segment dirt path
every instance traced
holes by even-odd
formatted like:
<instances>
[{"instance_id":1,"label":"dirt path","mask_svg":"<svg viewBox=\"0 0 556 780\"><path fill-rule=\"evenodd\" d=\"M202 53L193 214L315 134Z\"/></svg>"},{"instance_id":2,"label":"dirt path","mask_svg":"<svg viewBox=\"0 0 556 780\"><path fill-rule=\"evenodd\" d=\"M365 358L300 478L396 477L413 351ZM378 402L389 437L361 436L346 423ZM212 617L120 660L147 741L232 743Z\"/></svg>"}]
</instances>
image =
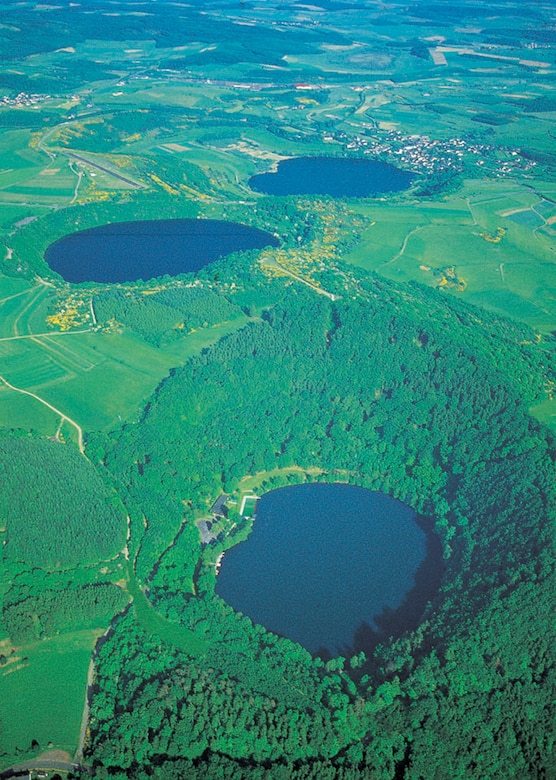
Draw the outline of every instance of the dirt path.
<instances>
[{"instance_id":1,"label":"dirt path","mask_svg":"<svg viewBox=\"0 0 556 780\"><path fill-rule=\"evenodd\" d=\"M39 287L29 289L31 296L29 300L25 306L21 310L14 321L13 326L13 330L14 336L21 335L18 330L18 324L21 318L45 292L45 288L41 284Z\"/></svg>"},{"instance_id":2,"label":"dirt path","mask_svg":"<svg viewBox=\"0 0 556 780\"><path fill-rule=\"evenodd\" d=\"M41 337L48 337L71 336L75 334L91 333L93 328L87 328L85 329L66 331L50 331L42 333L19 335L16 336L0 337L0 342L5 341L9 341L25 339L37 339Z\"/></svg>"},{"instance_id":3,"label":"dirt path","mask_svg":"<svg viewBox=\"0 0 556 780\"><path fill-rule=\"evenodd\" d=\"M423 229L426 225L421 225L414 228L406 235L402 245L399 251L396 255L382 265L388 265L394 262L404 255L408 242L411 236Z\"/></svg>"},{"instance_id":4,"label":"dirt path","mask_svg":"<svg viewBox=\"0 0 556 780\"><path fill-rule=\"evenodd\" d=\"M341 297L331 293L323 288L317 286L313 283L301 276L290 270L274 259L263 261L263 265L268 267L277 269L285 274L309 287L319 294L326 296L334 301Z\"/></svg>"},{"instance_id":5,"label":"dirt path","mask_svg":"<svg viewBox=\"0 0 556 780\"><path fill-rule=\"evenodd\" d=\"M22 291L6 297L2 299L0 299L0 304L2 304L10 300L29 294L30 290L24 290Z\"/></svg>"},{"instance_id":6,"label":"dirt path","mask_svg":"<svg viewBox=\"0 0 556 780\"><path fill-rule=\"evenodd\" d=\"M81 764L83 756L83 751L87 730L90 708L90 693L94 675L94 657L92 656L90 660L88 671L86 691L80 731L80 735L77 749L76 750L73 761L77 764Z\"/></svg>"},{"instance_id":7,"label":"dirt path","mask_svg":"<svg viewBox=\"0 0 556 780\"><path fill-rule=\"evenodd\" d=\"M0 381L4 383L8 388L18 393L30 396L49 408L56 414L60 416L62 420L67 422L76 429L78 438L78 446L81 453L86 457L83 442L83 432L81 426L58 409L36 394L29 391L18 388L9 383L4 377L0 375Z\"/></svg>"}]
</instances>

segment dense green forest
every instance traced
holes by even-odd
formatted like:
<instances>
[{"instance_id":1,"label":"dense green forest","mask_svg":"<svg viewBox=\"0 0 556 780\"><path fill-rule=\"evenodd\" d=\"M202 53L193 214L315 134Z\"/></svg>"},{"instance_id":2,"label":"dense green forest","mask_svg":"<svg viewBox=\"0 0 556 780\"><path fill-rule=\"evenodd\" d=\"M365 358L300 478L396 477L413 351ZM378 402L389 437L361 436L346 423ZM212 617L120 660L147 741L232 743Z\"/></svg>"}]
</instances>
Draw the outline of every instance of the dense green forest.
<instances>
[{"instance_id":1,"label":"dense green forest","mask_svg":"<svg viewBox=\"0 0 556 780\"><path fill-rule=\"evenodd\" d=\"M90 443L98 464L108 469L126 502L145 522L134 521L131 548L137 551L137 574L148 586L150 600L161 615L211 639L208 652L192 656L148 638L131 611L118 620L99 653L88 756L99 777L209 777L384 778L549 777L545 769L556 765L550 711L555 679L550 657L553 644L554 443L551 435L528 415L527 406L541 396L550 361L525 328L446 300L441 293L360 276L357 298L332 301L299 285L285 286L260 317L173 372L150 401L140 422ZM351 656L324 661L237 614L214 594L215 578L209 548L203 550L193 521L222 492L234 492L243 476L293 466L318 469L318 479L349 482L391 493L433 520L444 549L445 571L440 590L415 630L396 635L388 620L365 652L355 647ZM264 275L245 267L243 295L269 292ZM273 477L261 489L283 484L285 477ZM292 479L308 478L307 472L283 471Z\"/></svg>"},{"instance_id":2,"label":"dense green forest","mask_svg":"<svg viewBox=\"0 0 556 780\"><path fill-rule=\"evenodd\" d=\"M241 313L241 309L224 298L203 287L193 285L163 289L147 296L140 290L119 289L101 291L93 298L97 319L102 322L114 321L126 326L140 335L148 342L157 346L176 339L182 331L189 332L201 327L208 327L236 317Z\"/></svg>"},{"instance_id":3,"label":"dense green forest","mask_svg":"<svg viewBox=\"0 0 556 780\"><path fill-rule=\"evenodd\" d=\"M58 442L20 435L0 438L0 467L3 489L0 495L0 514L4 545L3 554L7 561L37 568L63 567L67 568L113 556L125 546L126 524L121 501L77 450Z\"/></svg>"},{"instance_id":4,"label":"dense green forest","mask_svg":"<svg viewBox=\"0 0 556 780\"><path fill-rule=\"evenodd\" d=\"M39 594L22 599L22 592L20 588L15 588L17 601L10 603L10 592L4 600L3 615L4 624L11 638L15 643L20 644L55 635L61 631L70 631L83 628L104 628L114 615L125 607L129 599L121 589L109 583L102 583L97 585L86 585L81 587L56 591L43 590Z\"/></svg>"},{"instance_id":5,"label":"dense green forest","mask_svg":"<svg viewBox=\"0 0 556 780\"><path fill-rule=\"evenodd\" d=\"M97 649L86 760L98 777L385 778L549 777L556 763L552 726L554 621L554 439L528 412L528 407L542 398L555 363L549 340L541 343L527 327L501 319L416 284L398 285L364 272L346 274L340 262L318 274L327 296L300 282L264 274L255 251L221 260L199 273L197 280L162 281L154 291L141 283L95 292L94 304L102 321L116 320L155 344L180 331L247 314L249 323L173 370L149 401L139 421L107 434L87 433L86 458L71 446L16 432L1 438L3 557L14 583L4 585L2 624L12 641L25 644L80 628L103 628L118 614ZM416 627L397 629L396 615L383 615L375 635L340 658L323 659L249 621L215 596L214 556L249 533L245 520L223 539L203 548L195 522L222 492L234 494L245 476L261 474L259 491L305 479L342 481L384 491L414 507L434 529L442 543L444 570L441 586ZM150 631L132 584L126 583L134 605L109 571L99 579L98 569L64 572L65 568L116 556L125 546L130 575L143 585L161 631ZM202 641L186 653L164 628L175 625ZM308 215L297 210L296 230L318 231ZM294 214L292 203L283 200L283 214ZM131 532L126 545L126 512Z\"/></svg>"}]
</instances>

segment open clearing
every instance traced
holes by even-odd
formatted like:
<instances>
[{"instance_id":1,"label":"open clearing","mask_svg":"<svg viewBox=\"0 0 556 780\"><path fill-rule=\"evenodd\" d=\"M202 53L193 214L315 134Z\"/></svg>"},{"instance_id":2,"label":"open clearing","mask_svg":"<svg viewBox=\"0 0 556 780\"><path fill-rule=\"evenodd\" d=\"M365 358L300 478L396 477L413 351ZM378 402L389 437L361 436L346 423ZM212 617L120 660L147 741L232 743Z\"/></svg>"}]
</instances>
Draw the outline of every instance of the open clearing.
<instances>
[{"instance_id":1,"label":"open clearing","mask_svg":"<svg viewBox=\"0 0 556 780\"><path fill-rule=\"evenodd\" d=\"M556 329L556 241L544 212L550 215L555 204L528 188L498 183L482 184L468 181L464 195L438 203L420 202L413 207L380 204L366 206L361 209L373 222L362 234L361 241L345 258L348 262L379 273L395 281L415 281L437 287L442 278L441 269L453 266L464 283L464 289L445 288L447 292L496 313L525 322L538 332L548 333ZM516 217L524 215L532 219L516 221ZM545 191L546 198L553 197Z\"/></svg>"},{"instance_id":2,"label":"open clearing","mask_svg":"<svg viewBox=\"0 0 556 780\"><path fill-rule=\"evenodd\" d=\"M2 746L8 755L3 756L2 764L6 766L41 753L50 745L73 755L78 744L90 657L96 640L101 632L91 630L74 632L20 647L13 647L6 639L0 645L0 651L9 661L0 668L0 721L2 725ZM38 744L37 748L30 747L34 739ZM17 703L17 717L14 717L14 707Z\"/></svg>"}]
</instances>

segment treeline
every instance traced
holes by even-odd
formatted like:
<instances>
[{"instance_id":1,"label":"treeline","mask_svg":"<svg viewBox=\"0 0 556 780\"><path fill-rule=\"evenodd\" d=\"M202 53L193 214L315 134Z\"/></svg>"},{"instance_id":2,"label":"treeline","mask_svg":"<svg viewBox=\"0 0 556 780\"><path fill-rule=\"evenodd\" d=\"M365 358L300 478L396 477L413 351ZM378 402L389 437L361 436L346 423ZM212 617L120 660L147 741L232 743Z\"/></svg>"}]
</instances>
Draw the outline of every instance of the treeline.
<instances>
[{"instance_id":1,"label":"treeline","mask_svg":"<svg viewBox=\"0 0 556 780\"><path fill-rule=\"evenodd\" d=\"M179 334L203 327L209 327L237 317L241 314L241 309L223 297L216 294L209 289L200 287L175 287L144 295L140 289L111 289L100 292L94 296L94 304L97 320L102 323L114 320L132 329L148 341L157 346L175 339Z\"/></svg>"},{"instance_id":2,"label":"treeline","mask_svg":"<svg viewBox=\"0 0 556 780\"><path fill-rule=\"evenodd\" d=\"M129 601L129 596L120 588L110 583L104 583L57 591L44 591L39 594L21 599L17 588L12 596L9 592L5 597L2 612L3 623L13 643L26 643L53 636L61 632L83 629L103 628L107 626L114 615L123 609Z\"/></svg>"},{"instance_id":3,"label":"treeline","mask_svg":"<svg viewBox=\"0 0 556 780\"><path fill-rule=\"evenodd\" d=\"M548 661L555 636L549 610L553 592L554 442L550 434L529 417L526 406L541 395L550 358L526 330L414 286L402 287L362 274L355 296L333 302L296 284L284 289L279 303L175 372L162 384L139 423L128 426L104 442L103 462L125 489L125 502L146 519L133 530L144 535L131 543L140 549L142 579L158 563L149 582L151 600L161 614L213 639L207 656L187 657L165 646L156 650L135 624L132 612L120 622L100 653L89 752L99 778L121 770L128 777L167 776L171 766L197 773L232 771L239 777L267 776L408 778L541 777L554 760L549 701L555 690L554 672ZM442 586L418 628L391 642L386 634L375 652L324 663L237 614L214 595L214 568L204 565L193 512L206 510L219 493L233 491L243 475L295 465L322 468L324 480L343 479L392 494L435 520L447 564ZM181 527L184 510L186 520L176 547L160 558ZM268 292L252 274L252 294ZM186 573L187 593L180 583L180 565Z\"/></svg>"},{"instance_id":4,"label":"treeline","mask_svg":"<svg viewBox=\"0 0 556 780\"><path fill-rule=\"evenodd\" d=\"M222 50L226 51L228 43L239 47L239 52L254 50L261 52L267 58L281 58L288 53L312 53L321 42L338 43L346 42L344 36L331 30L297 30L291 26L286 30L260 25L255 36L251 27L240 26L227 19L201 13L194 8L156 9L146 19L138 19L126 14L119 17L106 15L102 10L110 11L110 3L96 2L97 13L89 14L76 7L58 7L47 15L38 29L32 11L25 9L18 11L6 9L3 17L6 27L2 35L3 52L7 61L15 61L23 57L79 44L86 40L115 41L154 40L158 49L183 45L184 40L223 43ZM56 71L59 88L65 85L67 77L72 75L72 70L57 64ZM93 60L86 62L92 68L101 66ZM160 63L171 68L173 60ZM83 72L83 83L91 81Z\"/></svg>"},{"instance_id":5,"label":"treeline","mask_svg":"<svg viewBox=\"0 0 556 780\"><path fill-rule=\"evenodd\" d=\"M20 562L29 567L66 568L111 557L124 548L126 537L126 520L121 501L116 493L107 486L98 472L74 447L50 440L6 434L0 436L0 515L3 527L3 555L8 562Z\"/></svg>"},{"instance_id":6,"label":"treeline","mask_svg":"<svg viewBox=\"0 0 556 780\"><path fill-rule=\"evenodd\" d=\"M127 770L132 777L139 769L160 762L160 757L202 759L209 753L225 754L238 761L250 756L255 762L274 762L289 754L292 760L334 755L342 744L363 735L360 715L365 709L365 702L356 696L353 702L345 692L350 681L316 666L307 652L287 640L280 640L253 626L246 618L231 617L226 636L213 646L205 658L190 659L166 645L161 646L143 633L129 612L118 624L116 632L99 650L97 679L90 724L93 736L91 757L101 778L107 775L102 771ZM126 689L119 684L123 653L129 658L125 667ZM223 622L221 608L210 619L220 629ZM128 724L127 736L118 716L121 712ZM330 720L334 711L338 716L336 725ZM247 669L241 673L241 664L247 664ZM221 606L230 615L230 607Z\"/></svg>"},{"instance_id":7,"label":"treeline","mask_svg":"<svg viewBox=\"0 0 556 780\"><path fill-rule=\"evenodd\" d=\"M112 223L114 219L114 200L110 200L80 205L65 209L61 209L27 225L13 236L13 258L0 261L0 267L3 272L20 276L24 274L31 276L34 272L51 278L53 273L43 258L46 250L56 239L83 230ZM165 218L195 218L199 213L199 204L184 198L176 198L159 189L154 192L146 189L124 194L119 192L113 196L118 201L117 221L121 222L152 219L155 214L164 214Z\"/></svg>"}]
</instances>

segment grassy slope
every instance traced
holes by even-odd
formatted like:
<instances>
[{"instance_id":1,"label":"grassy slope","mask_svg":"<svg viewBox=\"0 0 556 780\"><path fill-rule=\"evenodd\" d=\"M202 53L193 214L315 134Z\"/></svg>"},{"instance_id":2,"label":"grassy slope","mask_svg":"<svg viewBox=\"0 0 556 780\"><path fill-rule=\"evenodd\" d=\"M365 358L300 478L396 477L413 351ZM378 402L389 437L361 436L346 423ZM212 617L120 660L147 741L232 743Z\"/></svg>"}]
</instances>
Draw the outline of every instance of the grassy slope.
<instances>
[{"instance_id":1,"label":"grassy slope","mask_svg":"<svg viewBox=\"0 0 556 780\"><path fill-rule=\"evenodd\" d=\"M171 368L180 364L222 336L244 325L248 317L241 316L234 320L191 333L161 350L151 346L129 331L108 333L92 332L20 338L13 338L14 333L26 336L49 332L44 320L51 289L0 277L0 310L2 317L0 328L0 355L2 359L2 375L16 388L30 390L75 421L86 430L107 430L137 415L148 397ZM0 424L12 427L32 427L46 435L54 435L60 418L48 408L30 396L18 394L2 385L0 389ZM74 437L75 430L67 426L65 433ZM13 298L19 291L24 293Z\"/></svg>"},{"instance_id":2,"label":"grassy slope","mask_svg":"<svg viewBox=\"0 0 556 780\"><path fill-rule=\"evenodd\" d=\"M546 214L539 218L535 212L548 204L525 187L513 184L509 193L507 183L467 182L463 192L440 203L419 202L412 207L392 205L365 206L363 211L376 223L365 230L361 242L343 259L398 281L415 280L425 284L437 285L433 270L453 265L466 284L465 290L453 293L472 303L527 323L537 331L547 333L556 329L556 305L553 300L556 284L556 267L553 263L554 249L543 220L550 219L550 203ZM485 236L495 237L498 227L506 231L499 241L489 241ZM515 219L526 215L536 219L530 224L521 224Z\"/></svg>"},{"instance_id":3,"label":"grassy slope","mask_svg":"<svg viewBox=\"0 0 556 780\"><path fill-rule=\"evenodd\" d=\"M2 735L2 749L5 753L0 760L4 767L42 752L52 743L55 748L68 751L72 756L77 747L86 689L88 668L93 647L100 632L88 630L65 634L28 645L14 648L6 639L0 645L0 650L8 659L8 663L0 668L0 720ZM32 739L40 744L40 749L31 750Z\"/></svg>"}]
</instances>

